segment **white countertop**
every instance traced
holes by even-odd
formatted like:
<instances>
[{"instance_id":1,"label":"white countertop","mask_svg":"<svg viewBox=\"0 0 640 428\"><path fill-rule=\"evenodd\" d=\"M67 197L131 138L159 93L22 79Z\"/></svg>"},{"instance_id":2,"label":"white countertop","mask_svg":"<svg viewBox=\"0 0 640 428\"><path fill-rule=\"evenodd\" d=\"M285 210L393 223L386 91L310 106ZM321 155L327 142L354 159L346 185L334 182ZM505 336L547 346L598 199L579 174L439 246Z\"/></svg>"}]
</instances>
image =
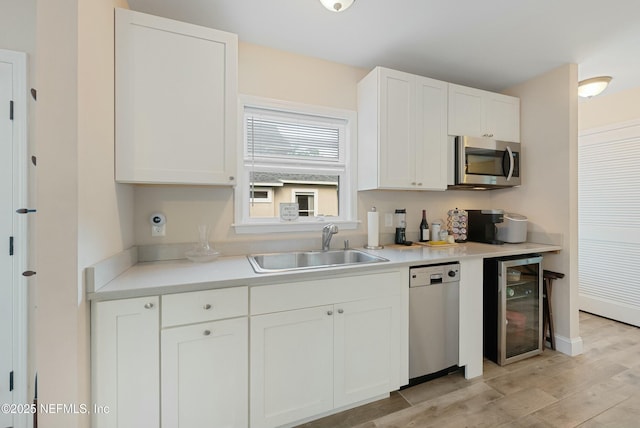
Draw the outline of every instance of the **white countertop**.
<instances>
[{"instance_id":1,"label":"white countertop","mask_svg":"<svg viewBox=\"0 0 640 428\"><path fill-rule=\"evenodd\" d=\"M490 258L532 253L541 253L560 250L562 246L531 243L494 245L470 242L441 248L415 245L410 247L392 246L379 250L362 250L386 258L390 262L354 265L262 274L255 273L245 256L222 257L210 263L193 263L186 259L178 260L139 263L132 266L97 290L88 294L88 300L107 300L147 296L247 285L252 286L311 279L343 274L392 268L463 260L467 258Z\"/></svg>"}]
</instances>

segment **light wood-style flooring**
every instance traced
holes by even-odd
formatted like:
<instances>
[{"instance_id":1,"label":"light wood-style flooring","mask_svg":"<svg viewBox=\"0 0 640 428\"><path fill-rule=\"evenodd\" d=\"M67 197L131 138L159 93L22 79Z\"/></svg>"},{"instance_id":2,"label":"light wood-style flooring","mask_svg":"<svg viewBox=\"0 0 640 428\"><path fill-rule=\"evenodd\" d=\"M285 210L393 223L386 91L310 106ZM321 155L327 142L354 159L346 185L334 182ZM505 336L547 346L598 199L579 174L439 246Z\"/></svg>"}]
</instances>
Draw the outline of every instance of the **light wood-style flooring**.
<instances>
[{"instance_id":1,"label":"light wood-style flooring","mask_svg":"<svg viewBox=\"0 0 640 428\"><path fill-rule=\"evenodd\" d=\"M548 349L541 355L502 367L485 360L483 377L465 381L463 374L459 372L391 394L389 398L302 425L306 428L324 428L477 427L580 427L588 428L605 427L613 428L640 427L640 328L580 312L580 331L584 344L584 353L574 358Z\"/></svg>"}]
</instances>

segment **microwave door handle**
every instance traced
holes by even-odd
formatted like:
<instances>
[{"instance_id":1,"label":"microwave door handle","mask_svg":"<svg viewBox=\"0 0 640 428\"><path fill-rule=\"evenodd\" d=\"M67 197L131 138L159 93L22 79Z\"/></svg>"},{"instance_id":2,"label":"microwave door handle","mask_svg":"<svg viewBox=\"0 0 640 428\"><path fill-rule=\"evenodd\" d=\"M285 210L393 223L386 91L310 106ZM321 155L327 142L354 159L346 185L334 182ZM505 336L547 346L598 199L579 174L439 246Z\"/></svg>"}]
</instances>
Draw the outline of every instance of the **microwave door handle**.
<instances>
[{"instance_id":1,"label":"microwave door handle","mask_svg":"<svg viewBox=\"0 0 640 428\"><path fill-rule=\"evenodd\" d=\"M508 146L507 145L506 149L508 153L510 166L509 167L509 171L506 180L508 181L512 178L515 162L513 153L510 147Z\"/></svg>"}]
</instances>

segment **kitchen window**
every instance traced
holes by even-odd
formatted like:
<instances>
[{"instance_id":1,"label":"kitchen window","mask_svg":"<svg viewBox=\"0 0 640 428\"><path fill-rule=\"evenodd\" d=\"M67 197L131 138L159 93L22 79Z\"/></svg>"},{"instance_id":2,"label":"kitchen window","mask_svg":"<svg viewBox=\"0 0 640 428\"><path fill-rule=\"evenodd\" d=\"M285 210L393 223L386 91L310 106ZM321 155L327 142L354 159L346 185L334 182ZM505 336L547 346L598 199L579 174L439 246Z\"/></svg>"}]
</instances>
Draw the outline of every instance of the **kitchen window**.
<instances>
[{"instance_id":1,"label":"kitchen window","mask_svg":"<svg viewBox=\"0 0 640 428\"><path fill-rule=\"evenodd\" d=\"M327 223L335 223L345 229L357 228L356 213L357 187L355 169L356 113L351 111L250 97L241 97L241 123L242 149L240 159L238 183L236 189L236 219L235 228L238 233L254 233L319 230ZM297 219L281 219L281 209L290 213L296 203Z\"/></svg>"}]
</instances>

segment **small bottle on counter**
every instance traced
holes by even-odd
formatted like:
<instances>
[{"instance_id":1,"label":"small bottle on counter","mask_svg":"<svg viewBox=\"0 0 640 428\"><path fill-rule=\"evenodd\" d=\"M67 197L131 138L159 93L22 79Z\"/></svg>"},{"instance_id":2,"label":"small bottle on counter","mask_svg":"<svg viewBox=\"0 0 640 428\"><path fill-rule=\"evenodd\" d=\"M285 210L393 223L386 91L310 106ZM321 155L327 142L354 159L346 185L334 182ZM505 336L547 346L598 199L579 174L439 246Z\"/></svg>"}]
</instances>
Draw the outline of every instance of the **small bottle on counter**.
<instances>
[{"instance_id":1,"label":"small bottle on counter","mask_svg":"<svg viewBox=\"0 0 640 428\"><path fill-rule=\"evenodd\" d=\"M430 237L429 236L429 230L428 223L426 217L426 210L422 210L422 219L419 227L420 235L419 241L422 242L428 242Z\"/></svg>"}]
</instances>

